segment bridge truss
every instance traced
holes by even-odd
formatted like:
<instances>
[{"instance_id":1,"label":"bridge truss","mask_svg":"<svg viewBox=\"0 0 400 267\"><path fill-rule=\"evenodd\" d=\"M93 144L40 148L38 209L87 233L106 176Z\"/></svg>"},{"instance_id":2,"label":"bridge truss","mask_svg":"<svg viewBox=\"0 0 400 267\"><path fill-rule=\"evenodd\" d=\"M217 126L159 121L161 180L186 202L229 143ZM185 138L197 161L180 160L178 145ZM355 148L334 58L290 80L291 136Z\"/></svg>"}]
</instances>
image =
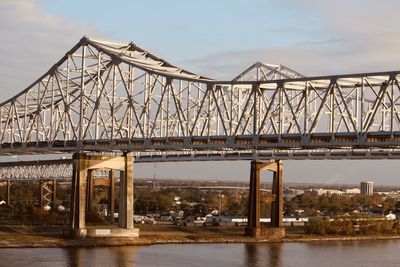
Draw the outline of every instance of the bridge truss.
<instances>
[{"instance_id":1,"label":"bridge truss","mask_svg":"<svg viewBox=\"0 0 400 267\"><path fill-rule=\"evenodd\" d=\"M50 181L48 180L66 181L70 181L72 178L72 173L73 169L72 164L72 159L61 159L57 160L51 160L29 161L1 162L0 163L0 181L5 180L32 181L37 180ZM93 177L103 179L109 178L109 170L98 169L93 171Z\"/></svg>"},{"instance_id":2,"label":"bridge truss","mask_svg":"<svg viewBox=\"0 0 400 267\"><path fill-rule=\"evenodd\" d=\"M257 63L231 81L218 81L192 73L174 66L131 43L120 43L101 41L84 37L59 61L45 74L18 95L0 104L0 155L23 154L91 152L132 152L138 162L155 161L266 159L375 158L400 158L400 99L399 71L314 77L306 77L284 66Z\"/></svg>"},{"instance_id":3,"label":"bridge truss","mask_svg":"<svg viewBox=\"0 0 400 267\"><path fill-rule=\"evenodd\" d=\"M67 159L63 160L56 160L34 161L27 161L5 162L0 162L0 179L3 180L45 180L57 179L58 180L70 180L72 176L72 161Z\"/></svg>"}]
</instances>

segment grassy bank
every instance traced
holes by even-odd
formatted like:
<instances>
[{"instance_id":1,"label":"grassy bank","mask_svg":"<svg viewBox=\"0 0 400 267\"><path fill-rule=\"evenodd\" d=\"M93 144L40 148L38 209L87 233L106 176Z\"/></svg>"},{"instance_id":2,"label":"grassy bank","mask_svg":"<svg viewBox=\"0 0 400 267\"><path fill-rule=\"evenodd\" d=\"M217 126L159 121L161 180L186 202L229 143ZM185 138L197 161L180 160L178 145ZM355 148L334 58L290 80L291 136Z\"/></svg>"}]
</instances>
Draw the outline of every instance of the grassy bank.
<instances>
[{"instance_id":1,"label":"grassy bank","mask_svg":"<svg viewBox=\"0 0 400 267\"><path fill-rule=\"evenodd\" d=\"M63 229L59 227L5 226L0 226L0 248L44 247L62 247L97 246L145 245L158 244L195 243L242 243L265 242L271 242L267 239L246 237L243 235L244 227L182 227L174 225L136 225L140 230L140 238L136 239L100 238L89 238L78 240L73 240L63 237ZM386 239L400 239L400 235L382 235L360 236L328 235L323 236L319 235L311 235L305 234L303 229L297 228L287 228L286 232L286 236L283 242L304 242L327 241L363 240Z\"/></svg>"}]
</instances>

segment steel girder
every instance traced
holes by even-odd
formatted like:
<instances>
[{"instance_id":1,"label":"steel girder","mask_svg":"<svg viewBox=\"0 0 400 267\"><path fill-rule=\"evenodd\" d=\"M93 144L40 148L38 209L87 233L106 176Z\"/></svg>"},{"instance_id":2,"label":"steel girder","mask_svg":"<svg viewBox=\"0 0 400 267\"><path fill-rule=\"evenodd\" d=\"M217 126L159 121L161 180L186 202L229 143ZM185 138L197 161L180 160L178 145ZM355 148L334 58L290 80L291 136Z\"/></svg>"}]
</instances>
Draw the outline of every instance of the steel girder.
<instances>
[{"instance_id":1,"label":"steel girder","mask_svg":"<svg viewBox=\"0 0 400 267\"><path fill-rule=\"evenodd\" d=\"M82 151L112 152L125 151L134 152L137 158L156 155L164 158L190 154L194 160L197 154L238 154L251 152L253 158L270 153L305 151L333 151L361 149L367 150L382 149L389 152L400 147L400 92L399 71L315 77L306 77L286 67L257 63L232 81L216 81L178 68L131 43L117 43L101 41L85 37L45 74L25 90L0 105L0 154L68 153ZM254 81L249 74L255 68L259 76Z\"/></svg>"}]
</instances>

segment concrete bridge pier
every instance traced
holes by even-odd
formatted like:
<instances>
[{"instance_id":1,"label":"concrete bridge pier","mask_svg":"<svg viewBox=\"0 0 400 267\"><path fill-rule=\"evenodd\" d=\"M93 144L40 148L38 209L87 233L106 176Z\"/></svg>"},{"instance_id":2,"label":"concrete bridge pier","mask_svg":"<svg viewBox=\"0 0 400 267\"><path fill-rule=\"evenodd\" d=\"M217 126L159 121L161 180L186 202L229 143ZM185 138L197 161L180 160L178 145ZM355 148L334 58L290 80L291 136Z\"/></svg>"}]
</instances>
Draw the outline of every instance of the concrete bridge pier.
<instances>
[{"instance_id":1,"label":"concrete bridge pier","mask_svg":"<svg viewBox=\"0 0 400 267\"><path fill-rule=\"evenodd\" d=\"M94 204L94 182L95 184L94 177L94 170L90 169L89 169L87 173L87 179L86 198L86 215L90 214L93 212Z\"/></svg>"},{"instance_id":2,"label":"concrete bridge pier","mask_svg":"<svg viewBox=\"0 0 400 267\"><path fill-rule=\"evenodd\" d=\"M139 230L133 227L133 157L127 153L119 157L108 156L90 155L83 153L75 153L73 156L73 174L71 196L71 203L70 232L71 236L76 238L89 236L90 237L139 237ZM89 177L92 177L93 170L100 170L108 169L112 174L114 170L120 172L120 196L118 224L118 228L91 228L86 226L86 210L90 205L86 204L89 199L87 195L91 189L91 185L94 185L94 181Z\"/></svg>"},{"instance_id":3,"label":"concrete bridge pier","mask_svg":"<svg viewBox=\"0 0 400 267\"><path fill-rule=\"evenodd\" d=\"M278 240L283 238L285 234L285 230L283 227L283 164L281 160L268 162L254 161L251 162L249 195L248 206L248 224L245 230L245 236L260 237L271 239ZM265 170L272 171L273 175L272 194L263 197L260 193L260 173ZM272 201L271 214L271 223L270 227L261 226L260 221L261 200Z\"/></svg>"},{"instance_id":4,"label":"concrete bridge pier","mask_svg":"<svg viewBox=\"0 0 400 267\"><path fill-rule=\"evenodd\" d=\"M109 181L108 200L108 210L110 222L112 225L114 222L115 204L115 172L112 170L110 170L109 175Z\"/></svg>"},{"instance_id":5,"label":"concrete bridge pier","mask_svg":"<svg viewBox=\"0 0 400 267\"><path fill-rule=\"evenodd\" d=\"M120 228L133 229L133 199L134 201L133 194L133 156L124 156L124 169L120 175L120 185L119 210L118 225Z\"/></svg>"}]
</instances>

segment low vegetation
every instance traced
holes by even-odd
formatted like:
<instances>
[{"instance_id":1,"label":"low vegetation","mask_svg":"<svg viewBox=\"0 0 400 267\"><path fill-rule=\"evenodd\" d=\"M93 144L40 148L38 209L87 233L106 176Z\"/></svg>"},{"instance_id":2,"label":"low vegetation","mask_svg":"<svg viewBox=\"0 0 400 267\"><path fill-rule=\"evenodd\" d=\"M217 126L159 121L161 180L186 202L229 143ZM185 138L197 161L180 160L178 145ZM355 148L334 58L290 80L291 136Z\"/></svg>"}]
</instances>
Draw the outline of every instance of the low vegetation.
<instances>
[{"instance_id":1,"label":"low vegetation","mask_svg":"<svg viewBox=\"0 0 400 267\"><path fill-rule=\"evenodd\" d=\"M371 196L361 195L319 195L315 192L308 191L284 202L284 216L309 217L309 222L304 229L306 233L316 235L349 235L400 234L400 225L398 221L390 221L382 219L384 214L391 212L396 213L400 211L400 202L393 198L375 194ZM179 216L195 218L202 217L216 210L225 215L239 217L247 217L247 207L248 191L226 190L214 191L188 187L178 188L164 188L155 191L152 187L135 187L135 215L171 216L171 220ZM70 196L69 187L57 187L58 198L57 205L62 205L67 209L63 211L55 210L47 211L38 208L38 186L29 185L27 186L17 186L13 187L12 206L4 205L0 206L0 224L49 225L67 225L69 217L69 200ZM106 206L108 202L107 188L97 187L94 194L94 202ZM95 212L87 215L87 222L96 224L108 223L109 219L105 218ZM270 213L270 203L262 201L261 216L268 217ZM115 202L116 212L118 212L118 198Z\"/></svg>"},{"instance_id":2,"label":"low vegetation","mask_svg":"<svg viewBox=\"0 0 400 267\"><path fill-rule=\"evenodd\" d=\"M305 229L307 234L328 235L348 235L352 236L361 235L376 235L389 234L396 235L400 234L400 224L398 221L380 220L376 220L366 217L355 217L351 218L337 218L330 220L313 220L309 222Z\"/></svg>"}]
</instances>

